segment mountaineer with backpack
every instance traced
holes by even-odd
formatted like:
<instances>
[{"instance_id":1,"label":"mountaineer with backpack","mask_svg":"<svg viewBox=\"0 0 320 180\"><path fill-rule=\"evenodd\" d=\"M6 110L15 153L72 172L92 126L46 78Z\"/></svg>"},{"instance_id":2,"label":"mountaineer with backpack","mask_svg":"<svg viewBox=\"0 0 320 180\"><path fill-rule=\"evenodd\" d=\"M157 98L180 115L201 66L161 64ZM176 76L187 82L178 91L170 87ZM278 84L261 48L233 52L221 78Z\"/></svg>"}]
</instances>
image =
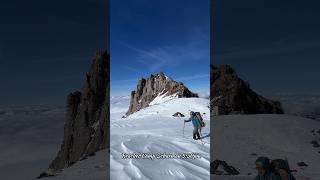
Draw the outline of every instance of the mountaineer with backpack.
<instances>
[{"instance_id":1,"label":"mountaineer with backpack","mask_svg":"<svg viewBox=\"0 0 320 180\"><path fill-rule=\"evenodd\" d=\"M270 163L270 160L266 157L259 157L256 161L256 167L258 174L254 180L295 180L294 176L291 173L291 171L287 160L279 159L272 160Z\"/></svg>"},{"instance_id":2,"label":"mountaineer with backpack","mask_svg":"<svg viewBox=\"0 0 320 180\"><path fill-rule=\"evenodd\" d=\"M270 166L270 162L269 158L265 157L258 157L255 163L256 165L256 169L258 173L258 175L253 179L256 180L281 180L281 177L278 175L276 175L271 171Z\"/></svg>"},{"instance_id":3,"label":"mountaineer with backpack","mask_svg":"<svg viewBox=\"0 0 320 180\"><path fill-rule=\"evenodd\" d=\"M196 116L200 121L200 133L201 135L201 131L204 126L205 128L205 122L204 122L202 117L200 113L201 112L194 112Z\"/></svg>"},{"instance_id":4,"label":"mountaineer with backpack","mask_svg":"<svg viewBox=\"0 0 320 180\"><path fill-rule=\"evenodd\" d=\"M188 120L184 120L184 122L189 122L191 121L193 125L194 129L193 130L193 139L197 140L201 139L200 135L199 130L201 130L201 121L193 111L191 111L190 114L190 118Z\"/></svg>"},{"instance_id":5,"label":"mountaineer with backpack","mask_svg":"<svg viewBox=\"0 0 320 180\"><path fill-rule=\"evenodd\" d=\"M271 172L272 170L275 174L280 176L281 178L281 180L295 180L295 179L291 172L288 161L286 160L280 159L276 159L271 161Z\"/></svg>"}]
</instances>

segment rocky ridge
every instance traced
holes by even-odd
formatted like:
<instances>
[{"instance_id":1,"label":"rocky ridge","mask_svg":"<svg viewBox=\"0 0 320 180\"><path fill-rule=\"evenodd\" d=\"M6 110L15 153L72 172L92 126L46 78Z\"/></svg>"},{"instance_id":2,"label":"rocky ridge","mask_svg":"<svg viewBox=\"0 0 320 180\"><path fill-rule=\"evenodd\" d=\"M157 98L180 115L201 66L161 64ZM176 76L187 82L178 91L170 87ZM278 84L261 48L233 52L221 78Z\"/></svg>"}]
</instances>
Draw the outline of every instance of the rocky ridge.
<instances>
[{"instance_id":1,"label":"rocky ridge","mask_svg":"<svg viewBox=\"0 0 320 180\"><path fill-rule=\"evenodd\" d=\"M64 138L60 150L55 158L49 166L48 170L40 175L38 178L52 176L64 168L71 166L75 163L92 155L96 152L103 149L109 148L109 127L110 129L109 120L109 86L110 56L107 51L99 51L93 60L89 71L86 75L85 81L81 91L76 91L68 95L66 109L67 109L65 125L64 126Z\"/></svg>"},{"instance_id":2,"label":"rocky ridge","mask_svg":"<svg viewBox=\"0 0 320 180\"><path fill-rule=\"evenodd\" d=\"M138 83L136 89L137 90L132 91L131 94L130 105L126 115L127 116L142 109L146 107L157 97L164 96L162 97L170 96L174 96L178 98L186 97L187 98L194 97L198 97L199 96L195 93L191 92L183 83L174 81L174 80L167 76L162 72L159 73L154 75L151 75L148 79L142 78L138 81Z\"/></svg>"},{"instance_id":3,"label":"rocky ridge","mask_svg":"<svg viewBox=\"0 0 320 180\"><path fill-rule=\"evenodd\" d=\"M281 106L281 102L270 100L258 94L251 89L249 83L240 78L235 71L230 65L222 65L218 67L211 66L211 109L212 115L217 115L240 114L283 114L284 112Z\"/></svg>"}]
</instances>

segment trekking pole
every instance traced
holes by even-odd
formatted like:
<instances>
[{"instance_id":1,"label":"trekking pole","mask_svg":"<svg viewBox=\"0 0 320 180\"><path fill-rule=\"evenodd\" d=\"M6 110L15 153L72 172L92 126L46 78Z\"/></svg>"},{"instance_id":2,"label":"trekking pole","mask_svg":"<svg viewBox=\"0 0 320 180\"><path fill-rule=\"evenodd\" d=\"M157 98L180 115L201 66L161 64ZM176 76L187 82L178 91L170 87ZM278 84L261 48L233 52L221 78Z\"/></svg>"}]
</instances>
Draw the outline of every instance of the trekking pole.
<instances>
[{"instance_id":1,"label":"trekking pole","mask_svg":"<svg viewBox=\"0 0 320 180\"><path fill-rule=\"evenodd\" d=\"M183 120L184 121L183 130L183 138L184 136L184 131L185 125L185 121Z\"/></svg>"},{"instance_id":2,"label":"trekking pole","mask_svg":"<svg viewBox=\"0 0 320 180\"><path fill-rule=\"evenodd\" d=\"M201 132L201 128L200 127L199 133L201 137L200 136L200 141L202 142L203 146L206 142L202 140L203 137Z\"/></svg>"}]
</instances>

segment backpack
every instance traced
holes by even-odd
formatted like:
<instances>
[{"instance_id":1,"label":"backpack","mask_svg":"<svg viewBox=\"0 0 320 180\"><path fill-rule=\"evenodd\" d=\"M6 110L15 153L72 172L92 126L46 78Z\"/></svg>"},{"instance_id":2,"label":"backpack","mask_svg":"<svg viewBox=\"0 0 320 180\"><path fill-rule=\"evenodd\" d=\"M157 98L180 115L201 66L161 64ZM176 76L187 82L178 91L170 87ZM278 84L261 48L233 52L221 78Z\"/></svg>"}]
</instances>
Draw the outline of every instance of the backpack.
<instances>
[{"instance_id":1,"label":"backpack","mask_svg":"<svg viewBox=\"0 0 320 180\"><path fill-rule=\"evenodd\" d=\"M196 117L197 117L200 122L200 126L203 127L205 127L205 122L204 122L202 117L200 113L201 112L195 112Z\"/></svg>"},{"instance_id":2,"label":"backpack","mask_svg":"<svg viewBox=\"0 0 320 180\"><path fill-rule=\"evenodd\" d=\"M281 169L285 170L288 174L289 176L289 180L295 180L294 176L292 175L288 161L283 159L274 159L273 161L272 159L271 166L271 170L275 172L275 169Z\"/></svg>"}]
</instances>

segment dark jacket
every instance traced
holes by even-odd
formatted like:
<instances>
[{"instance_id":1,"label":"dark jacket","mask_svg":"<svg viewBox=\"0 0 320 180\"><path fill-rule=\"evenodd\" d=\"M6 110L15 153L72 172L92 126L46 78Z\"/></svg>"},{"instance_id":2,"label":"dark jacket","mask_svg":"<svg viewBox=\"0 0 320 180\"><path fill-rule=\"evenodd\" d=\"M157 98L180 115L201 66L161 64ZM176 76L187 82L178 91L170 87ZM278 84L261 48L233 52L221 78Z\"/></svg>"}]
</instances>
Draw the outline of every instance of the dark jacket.
<instances>
[{"instance_id":1,"label":"dark jacket","mask_svg":"<svg viewBox=\"0 0 320 180\"><path fill-rule=\"evenodd\" d=\"M280 159L276 159L272 161L271 164L271 169L275 174L279 174L276 172L280 169L281 169L287 172L289 180L295 180L295 179L290 170L290 168L287 160Z\"/></svg>"}]
</instances>

